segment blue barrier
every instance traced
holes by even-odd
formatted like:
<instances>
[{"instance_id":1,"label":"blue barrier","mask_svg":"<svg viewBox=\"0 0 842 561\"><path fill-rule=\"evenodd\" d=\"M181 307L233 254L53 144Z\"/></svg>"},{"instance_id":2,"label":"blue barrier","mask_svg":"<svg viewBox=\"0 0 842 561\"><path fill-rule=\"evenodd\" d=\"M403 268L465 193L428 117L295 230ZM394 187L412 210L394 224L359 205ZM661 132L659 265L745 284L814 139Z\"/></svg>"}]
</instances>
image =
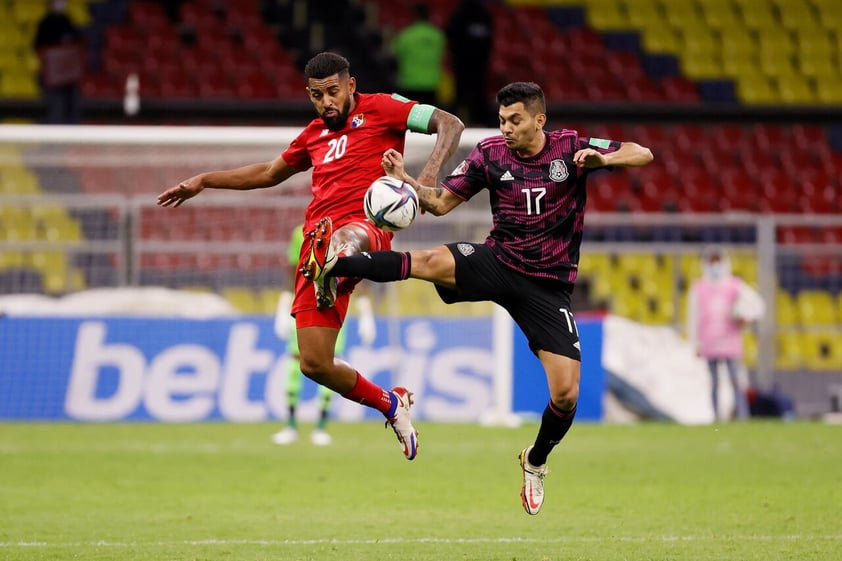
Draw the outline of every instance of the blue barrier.
<instances>
[{"instance_id":1,"label":"blue barrier","mask_svg":"<svg viewBox=\"0 0 842 561\"><path fill-rule=\"evenodd\" d=\"M190 422L216 420L251 422L283 418L286 414L284 343L273 334L271 317L255 316L233 319L199 320L134 318L32 318L0 316L0 419L38 420ZM491 319L482 318L435 318L415 317L401 319L396 330L378 318L378 338L370 348L360 344L353 317L349 323L346 359L368 377L382 386L406 385L416 393L416 418L434 421L474 421L491 407L493 398L492 377L494 362L491 346ZM546 401L546 381L532 383L532 370L515 367L515 410L541 412ZM336 420L377 419L378 413L346 400L336 399L331 413ZM316 415L315 389L309 385L299 406L303 420ZM586 391L602 394L601 386ZM597 378L583 376L583 381Z\"/></svg>"}]
</instances>

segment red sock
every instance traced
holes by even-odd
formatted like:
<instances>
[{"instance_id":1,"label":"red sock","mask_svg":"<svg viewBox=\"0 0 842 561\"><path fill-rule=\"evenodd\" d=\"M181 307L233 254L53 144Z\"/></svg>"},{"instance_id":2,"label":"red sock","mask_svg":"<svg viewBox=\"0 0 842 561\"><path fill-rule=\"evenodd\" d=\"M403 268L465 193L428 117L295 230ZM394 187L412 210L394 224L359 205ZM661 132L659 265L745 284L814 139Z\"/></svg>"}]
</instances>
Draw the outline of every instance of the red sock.
<instances>
[{"instance_id":1,"label":"red sock","mask_svg":"<svg viewBox=\"0 0 842 561\"><path fill-rule=\"evenodd\" d=\"M342 395L347 399L358 402L363 405L374 408L387 416L392 409L393 405L392 397L390 393L364 377L358 372L356 372L357 376L354 387L347 393Z\"/></svg>"}]
</instances>

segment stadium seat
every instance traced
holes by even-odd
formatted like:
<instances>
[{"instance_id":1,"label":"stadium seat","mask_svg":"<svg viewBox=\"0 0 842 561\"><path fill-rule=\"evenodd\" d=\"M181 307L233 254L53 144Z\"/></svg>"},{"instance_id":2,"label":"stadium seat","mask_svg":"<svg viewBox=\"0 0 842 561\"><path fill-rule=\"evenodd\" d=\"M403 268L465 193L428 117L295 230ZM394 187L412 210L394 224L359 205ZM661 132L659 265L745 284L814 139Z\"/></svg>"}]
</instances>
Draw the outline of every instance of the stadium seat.
<instances>
[{"instance_id":1,"label":"stadium seat","mask_svg":"<svg viewBox=\"0 0 842 561\"><path fill-rule=\"evenodd\" d=\"M804 290L797 294L795 300L795 304L799 317L801 325L805 326L816 325L832 325L838 322L839 318L836 315L836 306L832 295L826 291Z\"/></svg>"}]
</instances>

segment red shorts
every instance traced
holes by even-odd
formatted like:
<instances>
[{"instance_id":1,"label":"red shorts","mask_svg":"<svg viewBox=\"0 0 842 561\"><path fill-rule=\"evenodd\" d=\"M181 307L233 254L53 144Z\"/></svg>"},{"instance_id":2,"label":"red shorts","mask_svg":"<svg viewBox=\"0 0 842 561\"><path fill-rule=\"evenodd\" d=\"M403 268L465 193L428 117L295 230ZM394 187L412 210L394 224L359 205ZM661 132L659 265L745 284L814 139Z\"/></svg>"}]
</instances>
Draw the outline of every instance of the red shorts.
<instances>
[{"instance_id":1,"label":"red shorts","mask_svg":"<svg viewBox=\"0 0 842 561\"><path fill-rule=\"evenodd\" d=\"M341 328L347 313L351 294L361 279L355 278L342 278L339 283L335 305L330 308L322 310L317 309L314 284L305 278L296 269L295 278L295 294L292 306L291 313L295 318L297 328L311 327L316 326L320 327ZM364 228L368 234L369 244L369 251L390 250L392 234L378 228L366 220L359 220L335 226L336 230L348 224ZM309 244L305 238L299 259L299 268L305 263L310 251Z\"/></svg>"}]
</instances>

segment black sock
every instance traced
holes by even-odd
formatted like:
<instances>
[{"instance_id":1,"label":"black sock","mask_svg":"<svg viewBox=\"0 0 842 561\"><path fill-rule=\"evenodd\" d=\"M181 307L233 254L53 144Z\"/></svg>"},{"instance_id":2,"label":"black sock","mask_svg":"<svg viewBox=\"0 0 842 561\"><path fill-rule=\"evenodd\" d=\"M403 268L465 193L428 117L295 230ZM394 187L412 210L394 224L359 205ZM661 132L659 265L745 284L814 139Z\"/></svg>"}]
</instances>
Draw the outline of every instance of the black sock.
<instances>
[{"instance_id":1,"label":"black sock","mask_svg":"<svg viewBox=\"0 0 842 561\"><path fill-rule=\"evenodd\" d=\"M540 427L534 444L528 456L529 463L534 466L539 466L545 464L548 456L552 450L564 437L572 425L576 410L575 404L573 409L568 411L562 411L555 407L550 400L543 413Z\"/></svg>"},{"instance_id":2,"label":"black sock","mask_svg":"<svg viewBox=\"0 0 842 561\"><path fill-rule=\"evenodd\" d=\"M411 262L409 252L381 251L367 252L357 255L340 257L327 276L359 278L367 279L377 282L388 282L408 279Z\"/></svg>"}]
</instances>

